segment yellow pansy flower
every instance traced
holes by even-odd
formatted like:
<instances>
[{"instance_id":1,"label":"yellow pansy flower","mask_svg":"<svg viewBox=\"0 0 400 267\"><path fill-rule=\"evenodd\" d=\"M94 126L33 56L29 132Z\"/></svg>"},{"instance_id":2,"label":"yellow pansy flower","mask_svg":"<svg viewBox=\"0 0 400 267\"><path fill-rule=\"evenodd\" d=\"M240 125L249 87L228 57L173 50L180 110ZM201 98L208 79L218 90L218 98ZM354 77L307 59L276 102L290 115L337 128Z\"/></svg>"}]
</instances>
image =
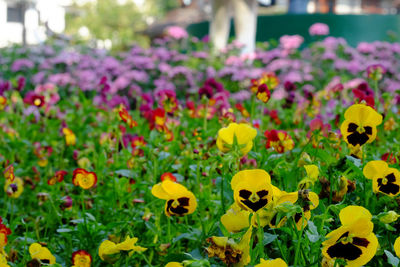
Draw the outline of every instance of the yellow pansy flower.
<instances>
[{"instance_id":1,"label":"yellow pansy flower","mask_svg":"<svg viewBox=\"0 0 400 267\"><path fill-rule=\"evenodd\" d=\"M393 197L399 194L400 190L400 173L397 169L389 167L385 161L378 160L376 161L371 161L366 164L363 170L363 173L366 178L373 180L373 191L376 193L380 192L389 196Z\"/></svg>"},{"instance_id":2,"label":"yellow pansy flower","mask_svg":"<svg viewBox=\"0 0 400 267\"><path fill-rule=\"evenodd\" d=\"M236 141L240 148L241 155L245 155L253 148L253 139L256 137L257 133L256 129L252 128L250 125L242 123L239 124L235 123L230 123L227 127L223 128L218 131L218 135L216 143L219 150L225 153L231 150L234 143L234 139L236 138Z\"/></svg>"},{"instance_id":3,"label":"yellow pansy flower","mask_svg":"<svg viewBox=\"0 0 400 267\"><path fill-rule=\"evenodd\" d=\"M30 255L32 259L37 259L41 261L43 263L51 264L55 264L56 263L56 259L55 258L52 254L48 248L44 247L38 243L34 243L30 245L29 250Z\"/></svg>"},{"instance_id":4,"label":"yellow pansy flower","mask_svg":"<svg viewBox=\"0 0 400 267\"><path fill-rule=\"evenodd\" d=\"M372 216L368 210L359 206L348 206L340 211L339 215L342 226L326 235L327 240L322 243L323 248L322 249L323 256L329 261L337 259L341 259L345 260L348 266L352 267L364 265L372 259L376 253L378 245L378 240L373 232L373 223L371 222Z\"/></svg>"},{"instance_id":5,"label":"yellow pansy flower","mask_svg":"<svg viewBox=\"0 0 400 267\"><path fill-rule=\"evenodd\" d=\"M376 127L382 123L382 116L371 107L363 104L354 104L347 109L344 115L345 119L342 124L340 129L345 141L352 146L363 145L366 143L370 143L375 140L377 132Z\"/></svg>"},{"instance_id":6,"label":"yellow pansy flower","mask_svg":"<svg viewBox=\"0 0 400 267\"><path fill-rule=\"evenodd\" d=\"M188 214L192 214L197 208L197 202L194 194L190 191L184 186L178 183L173 182L170 180L164 180L164 181L153 186L151 191L154 196L161 199L167 200L165 206L165 214L168 216L183 216Z\"/></svg>"},{"instance_id":7,"label":"yellow pansy flower","mask_svg":"<svg viewBox=\"0 0 400 267\"><path fill-rule=\"evenodd\" d=\"M24 189L23 184L24 186L24 183L22 179L18 177L16 177L13 181L9 180L6 180L6 182L4 188L5 191L9 197L14 198L18 198L22 193Z\"/></svg>"},{"instance_id":8,"label":"yellow pansy flower","mask_svg":"<svg viewBox=\"0 0 400 267\"><path fill-rule=\"evenodd\" d=\"M270 202L272 201L273 190L271 184L271 179L269 174L265 170L259 169L252 170L246 170L238 172L232 179L231 183L231 187L234 192L234 199L238 206L243 209L247 210L251 212L256 212L266 206Z\"/></svg>"}]
</instances>

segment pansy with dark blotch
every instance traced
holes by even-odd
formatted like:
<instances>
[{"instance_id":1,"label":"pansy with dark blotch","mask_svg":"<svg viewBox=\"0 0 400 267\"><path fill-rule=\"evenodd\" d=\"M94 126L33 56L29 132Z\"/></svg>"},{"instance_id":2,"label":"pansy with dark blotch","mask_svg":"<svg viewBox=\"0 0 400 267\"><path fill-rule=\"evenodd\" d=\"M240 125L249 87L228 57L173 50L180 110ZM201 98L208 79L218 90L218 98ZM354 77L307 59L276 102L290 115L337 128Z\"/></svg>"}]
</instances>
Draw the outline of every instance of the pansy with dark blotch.
<instances>
[{"instance_id":1,"label":"pansy with dark blotch","mask_svg":"<svg viewBox=\"0 0 400 267\"><path fill-rule=\"evenodd\" d=\"M366 178L373 180L373 191L376 193L380 192L389 196L393 197L399 194L400 190L400 173L397 169L389 167L385 161L378 160L376 161L371 161L366 164L363 170L363 173Z\"/></svg>"},{"instance_id":2,"label":"pansy with dark blotch","mask_svg":"<svg viewBox=\"0 0 400 267\"><path fill-rule=\"evenodd\" d=\"M375 140L377 133L376 127L382 123L382 116L371 107L363 104L354 104L347 109L344 115L345 119L341 126L341 132L346 143L354 147L358 145L361 146L367 143L370 143Z\"/></svg>"},{"instance_id":3,"label":"pansy with dark blotch","mask_svg":"<svg viewBox=\"0 0 400 267\"><path fill-rule=\"evenodd\" d=\"M271 180L270 176L265 170L259 169L255 169L253 170L244 170L239 172L233 176L231 183L232 190L234 191L234 199L238 206L242 208L251 212L257 212L271 202L273 193L272 194Z\"/></svg>"},{"instance_id":4,"label":"pansy with dark blotch","mask_svg":"<svg viewBox=\"0 0 400 267\"><path fill-rule=\"evenodd\" d=\"M346 266L362 266L369 262L373 258L376 253L378 245L378 241L373 231L374 224L371 222L372 216L368 210L360 206L349 206L342 209L339 214L340 219L342 226L326 235L327 240L322 243L322 252L324 257L330 261L334 261L337 259L341 259L346 261Z\"/></svg>"},{"instance_id":5,"label":"pansy with dark blotch","mask_svg":"<svg viewBox=\"0 0 400 267\"><path fill-rule=\"evenodd\" d=\"M164 181L153 186L151 191L154 196L158 198L166 200L165 209L165 214L168 216L182 216L193 213L196 209L197 205L196 199L193 193L184 186L178 183L172 181L168 179L164 180Z\"/></svg>"},{"instance_id":6,"label":"pansy with dark blotch","mask_svg":"<svg viewBox=\"0 0 400 267\"><path fill-rule=\"evenodd\" d=\"M288 218L285 215L279 222L277 221L278 215L277 211L280 204L295 204L300 205L303 211L295 214L293 218L296 224L297 229L300 231L301 229L306 227L311 217L311 210L317 208L319 204L319 198L317 194L308 190L301 190L296 192L292 192L288 193L284 191L281 191L274 186L274 215L270 222L270 228L279 228L283 226L286 222Z\"/></svg>"}]
</instances>

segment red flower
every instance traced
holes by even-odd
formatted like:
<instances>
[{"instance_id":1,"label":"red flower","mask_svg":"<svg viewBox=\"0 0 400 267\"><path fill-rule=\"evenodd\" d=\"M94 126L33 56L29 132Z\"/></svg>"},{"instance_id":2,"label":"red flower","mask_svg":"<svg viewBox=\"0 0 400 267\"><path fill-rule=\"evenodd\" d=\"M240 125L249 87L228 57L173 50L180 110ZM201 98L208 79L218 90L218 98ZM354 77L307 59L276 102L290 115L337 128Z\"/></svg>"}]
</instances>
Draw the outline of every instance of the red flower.
<instances>
[{"instance_id":1,"label":"red flower","mask_svg":"<svg viewBox=\"0 0 400 267\"><path fill-rule=\"evenodd\" d=\"M287 151L292 150L294 147L294 142L291 137L291 136L287 134L288 133L282 130L274 130L268 131L267 129L264 134L267 139L266 148L274 148L275 151L279 153L283 153Z\"/></svg>"},{"instance_id":2,"label":"red flower","mask_svg":"<svg viewBox=\"0 0 400 267\"><path fill-rule=\"evenodd\" d=\"M161 175L161 181L163 181L167 179L168 180L175 182L177 181L176 177L171 173L168 172Z\"/></svg>"},{"instance_id":3,"label":"red flower","mask_svg":"<svg viewBox=\"0 0 400 267\"><path fill-rule=\"evenodd\" d=\"M67 171L61 170L59 171L57 171L53 177L49 179L47 183L50 185L54 185L57 182L61 182L63 181L65 176L67 173Z\"/></svg>"},{"instance_id":4,"label":"red flower","mask_svg":"<svg viewBox=\"0 0 400 267\"><path fill-rule=\"evenodd\" d=\"M135 127L138 125L136 121L131 117L126 109L123 105L121 105L119 111L119 115L122 120L129 125L130 128Z\"/></svg>"},{"instance_id":5,"label":"red flower","mask_svg":"<svg viewBox=\"0 0 400 267\"><path fill-rule=\"evenodd\" d=\"M92 262L92 257L87 251L83 250L79 250L72 253L72 262L73 266L82 267L90 267L90 266Z\"/></svg>"},{"instance_id":6,"label":"red flower","mask_svg":"<svg viewBox=\"0 0 400 267\"><path fill-rule=\"evenodd\" d=\"M96 185L97 181L97 177L96 173L92 172L89 172L84 169L80 168L78 168L73 171L73 179L72 181L75 186L79 186L84 189L88 189Z\"/></svg>"},{"instance_id":7,"label":"red flower","mask_svg":"<svg viewBox=\"0 0 400 267\"><path fill-rule=\"evenodd\" d=\"M250 115L248 111L246 109L241 103L238 103L234 106L241 112L242 116L244 116L246 118L250 117Z\"/></svg>"},{"instance_id":8,"label":"red flower","mask_svg":"<svg viewBox=\"0 0 400 267\"><path fill-rule=\"evenodd\" d=\"M39 107L42 107L45 103L45 97L40 95L38 95L32 91L29 91L25 96L23 102L27 104L32 105Z\"/></svg>"},{"instance_id":9,"label":"red flower","mask_svg":"<svg viewBox=\"0 0 400 267\"><path fill-rule=\"evenodd\" d=\"M259 86L258 87L256 95L257 98L265 103L267 103L269 101L271 94L270 90L269 90L267 85L266 84L262 84Z\"/></svg>"},{"instance_id":10,"label":"red flower","mask_svg":"<svg viewBox=\"0 0 400 267\"><path fill-rule=\"evenodd\" d=\"M166 114L164 109L162 108L157 108L151 112L150 123L150 129L152 130L155 128L160 131L162 131L165 126L166 118Z\"/></svg>"},{"instance_id":11,"label":"red flower","mask_svg":"<svg viewBox=\"0 0 400 267\"><path fill-rule=\"evenodd\" d=\"M143 136L137 137L139 136L135 136L134 138L133 136L131 143L132 151L132 155L137 156L143 156L144 154L143 148L142 150L141 147L143 147L147 144Z\"/></svg>"}]
</instances>

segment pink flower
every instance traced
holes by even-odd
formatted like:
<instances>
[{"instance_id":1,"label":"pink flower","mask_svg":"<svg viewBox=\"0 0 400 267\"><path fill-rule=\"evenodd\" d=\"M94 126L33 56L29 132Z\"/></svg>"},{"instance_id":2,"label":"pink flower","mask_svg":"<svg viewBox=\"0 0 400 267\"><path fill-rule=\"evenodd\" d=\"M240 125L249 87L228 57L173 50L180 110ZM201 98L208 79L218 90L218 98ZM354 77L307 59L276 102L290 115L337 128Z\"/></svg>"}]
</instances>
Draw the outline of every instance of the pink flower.
<instances>
[{"instance_id":1,"label":"pink flower","mask_svg":"<svg viewBox=\"0 0 400 267\"><path fill-rule=\"evenodd\" d=\"M303 43L304 39L302 36L298 35L285 35L280 38L280 43L281 47L285 50L294 50L300 47L301 44Z\"/></svg>"},{"instance_id":2,"label":"pink flower","mask_svg":"<svg viewBox=\"0 0 400 267\"><path fill-rule=\"evenodd\" d=\"M314 24L310 26L309 30L309 34L312 36L318 36L329 35L329 26L327 24L321 23L314 23Z\"/></svg>"},{"instance_id":3,"label":"pink flower","mask_svg":"<svg viewBox=\"0 0 400 267\"><path fill-rule=\"evenodd\" d=\"M185 39L189 36L188 35L187 31L183 28L179 26L171 26L166 29L166 34L171 37L175 39Z\"/></svg>"}]
</instances>

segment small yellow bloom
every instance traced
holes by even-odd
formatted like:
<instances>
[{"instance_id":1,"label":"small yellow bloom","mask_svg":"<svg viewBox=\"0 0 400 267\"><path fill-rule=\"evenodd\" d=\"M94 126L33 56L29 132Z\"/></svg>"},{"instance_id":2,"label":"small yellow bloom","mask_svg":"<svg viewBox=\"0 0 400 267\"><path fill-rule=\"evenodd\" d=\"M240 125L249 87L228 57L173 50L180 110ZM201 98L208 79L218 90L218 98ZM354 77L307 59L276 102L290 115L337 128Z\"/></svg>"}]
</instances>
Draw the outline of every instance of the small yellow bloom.
<instances>
[{"instance_id":1,"label":"small yellow bloom","mask_svg":"<svg viewBox=\"0 0 400 267\"><path fill-rule=\"evenodd\" d=\"M219 150L225 153L231 150L234 143L234 139L236 138L236 141L240 149L242 155L246 155L252 148L253 144L253 139L257 136L257 131L249 125L242 123L239 124L235 123L230 123L228 126L219 130L217 139L216 143Z\"/></svg>"},{"instance_id":2,"label":"small yellow bloom","mask_svg":"<svg viewBox=\"0 0 400 267\"><path fill-rule=\"evenodd\" d=\"M4 188L5 191L9 197L14 198L18 198L22 193L24 189L23 185L24 185L23 181L21 178L17 177L13 180L15 181L7 180L6 181Z\"/></svg>"},{"instance_id":3,"label":"small yellow bloom","mask_svg":"<svg viewBox=\"0 0 400 267\"><path fill-rule=\"evenodd\" d=\"M68 128L64 127L62 130L63 133L65 137L66 145L69 146L74 146L76 143L76 136L73 132L73 131Z\"/></svg>"},{"instance_id":4,"label":"small yellow bloom","mask_svg":"<svg viewBox=\"0 0 400 267\"><path fill-rule=\"evenodd\" d=\"M273 190L271 184L271 179L269 175L265 170L259 169L255 169L253 170L246 170L238 172L232 179L231 183L231 187L234 192L234 199L238 206L243 209L252 212L256 212L266 206L270 202L272 201Z\"/></svg>"},{"instance_id":5,"label":"small yellow bloom","mask_svg":"<svg viewBox=\"0 0 400 267\"><path fill-rule=\"evenodd\" d=\"M162 182L157 184L153 186L151 191L154 196L161 199L167 200L165 206L165 214L168 216L183 216L188 214L192 214L197 208L197 202L194 194L190 191L184 186L178 183L173 182L167 179Z\"/></svg>"},{"instance_id":6,"label":"small yellow bloom","mask_svg":"<svg viewBox=\"0 0 400 267\"><path fill-rule=\"evenodd\" d=\"M382 115L375 111L372 107L362 104L354 104L347 109L344 115L345 119L340 128L345 141L349 144L353 146L359 145L361 146L366 143L370 143L375 140L377 132L376 127L382 123Z\"/></svg>"},{"instance_id":7,"label":"small yellow bloom","mask_svg":"<svg viewBox=\"0 0 400 267\"><path fill-rule=\"evenodd\" d=\"M371 161L366 164L363 170L363 173L366 178L373 180L373 190L375 193L379 192L387 195L393 197L399 194L400 190L400 172L394 168L390 168L386 162L381 160Z\"/></svg>"},{"instance_id":8,"label":"small yellow bloom","mask_svg":"<svg viewBox=\"0 0 400 267\"><path fill-rule=\"evenodd\" d=\"M135 246L135 243L139 240L136 238L130 238L128 235L124 242L122 242L117 244L109 240L106 240L102 242L99 248L99 257L104 261L108 261L113 260L107 256L112 255L120 252L121 251L132 251L129 253L138 252L142 252L148 249L139 246Z\"/></svg>"},{"instance_id":9,"label":"small yellow bloom","mask_svg":"<svg viewBox=\"0 0 400 267\"><path fill-rule=\"evenodd\" d=\"M389 224L394 222L397 221L397 220L400 216L400 215L399 215L394 211L391 211L384 213L379 219L382 223Z\"/></svg>"},{"instance_id":10,"label":"small yellow bloom","mask_svg":"<svg viewBox=\"0 0 400 267\"><path fill-rule=\"evenodd\" d=\"M56 259L55 258L52 254L48 248L44 247L38 243L34 243L30 245L29 250L30 255L32 259L37 259L41 261L43 263L51 264L55 264L56 263Z\"/></svg>"},{"instance_id":11,"label":"small yellow bloom","mask_svg":"<svg viewBox=\"0 0 400 267\"><path fill-rule=\"evenodd\" d=\"M384 124L384 130L386 131L390 131L394 130L397 126L397 125L393 117L389 118Z\"/></svg>"},{"instance_id":12,"label":"small yellow bloom","mask_svg":"<svg viewBox=\"0 0 400 267\"><path fill-rule=\"evenodd\" d=\"M262 259L260 260L260 264L255 265L255 267L286 267L288 266L285 261L284 261L280 258L276 258L278 259L270 260L266 260Z\"/></svg>"},{"instance_id":13,"label":"small yellow bloom","mask_svg":"<svg viewBox=\"0 0 400 267\"><path fill-rule=\"evenodd\" d=\"M2 111L7 105L7 100L4 96L0 96L0 111Z\"/></svg>"},{"instance_id":14,"label":"small yellow bloom","mask_svg":"<svg viewBox=\"0 0 400 267\"><path fill-rule=\"evenodd\" d=\"M318 179L319 174L319 170L317 166L312 164L310 165L304 165L304 167L306 171L306 177L299 182L298 188L304 190L302 189L307 189L311 187Z\"/></svg>"}]
</instances>

